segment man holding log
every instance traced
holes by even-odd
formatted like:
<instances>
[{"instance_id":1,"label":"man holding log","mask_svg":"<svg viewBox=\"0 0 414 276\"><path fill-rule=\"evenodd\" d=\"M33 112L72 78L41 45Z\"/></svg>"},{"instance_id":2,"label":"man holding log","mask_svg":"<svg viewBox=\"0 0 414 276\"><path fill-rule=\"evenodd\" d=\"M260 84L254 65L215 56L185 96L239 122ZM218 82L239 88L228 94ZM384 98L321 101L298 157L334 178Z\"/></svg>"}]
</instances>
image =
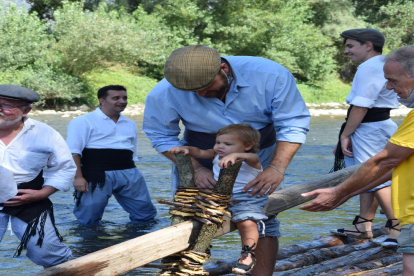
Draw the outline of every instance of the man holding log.
<instances>
[{"instance_id":1,"label":"man holding log","mask_svg":"<svg viewBox=\"0 0 414 276\"><path fill-rule=\"evenodd\" d=\"M59 133L49 126L43 123L27 117L31 109L31 103L39 101L40 95L30 89L14 85L0 85L0 162L2 170L0 175L2 184L0 188L2 196L8 192L3 184L18 186L11 198L3 198L0 205L0 242L7 229L9 220L13 231L21 242L15 255L19 256L23 249L27 249L26 255L33 263L47 267L56 265L68 260L72 254L71 250L63 243L55 224L53 213L53 204L48 197L57 191L68 191L72 182L76 169L68 147Z\"/></svg>"},{"instance_id":2,"label":"man holding log","mask_svg":"<svg viewBox=\"0 0 414 276\"><path fill-rule=\"evenodd\" d=\"M414 109L407 116L396 132L389 140L384 150L380 152L368 160L347 180L336 187L317 190L303 194L304 197L317 196L314 200L301 208L308 211L326 211L334 209L353 196L373 188L387 181L392 179L392 203L395 216L400 222L401 232L397 239L399 245L398 252L403 253L404 276L414 275L414 230L414 203L413 199L414 189L412 182L414 178L413 170L414 166L414 123ZM387 89L393 89L399 98L400 103L410 107L414 106L414 63L414 45L409 45L395 50L385 58L384 75L387 80Z\"/></svg>"},{"instance_id":3,"label":"man holding log","mask_svg":"<svg viewBox=\"0 0 414 276\"><path fill-rule=\"evenodd\" d=\"M164 71L165 78L156 85L147 96L144 114L143 129L155 149L174 162L174 156L166 151L173 147L187 145L209 150L214 146L217 130L227 125L238 123L248 123L260 131L262 138L260 142L261 150L258 154L264 171L246 185L242 192L247 191L254 186L249 195L254 196L270 195L283 181L286 169L294 155L304 141L309 127L310 114L296 86L295 79L287 69L273 61L255 57L221 57L217 50L201 45L193 45L176 49L166 61ZM279 223L274 216L265 221L266 234L260 238L256 251L259 261L253 270L253 275L272 275L278 249ZM211 160L192 159L197 186L212 189L216 183L213 176ZM174 192L178 182L178 174L173 163L172 188ZM185 127L183 139L179 140L180 129L179 124L181 120Z\"/></svg>"}]
</instances>

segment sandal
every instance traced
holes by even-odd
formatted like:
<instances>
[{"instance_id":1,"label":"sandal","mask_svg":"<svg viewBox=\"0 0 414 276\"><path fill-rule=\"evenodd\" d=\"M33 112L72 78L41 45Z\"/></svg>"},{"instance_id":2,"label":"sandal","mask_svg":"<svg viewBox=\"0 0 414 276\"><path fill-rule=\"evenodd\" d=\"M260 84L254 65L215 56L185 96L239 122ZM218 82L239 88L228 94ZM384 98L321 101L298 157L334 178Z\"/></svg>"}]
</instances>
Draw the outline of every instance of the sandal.
<instances>
[{"instance_id":1,"label":"sandal","mask_svg":"<svg viewBox=\"0 0 414 276\"><path fill-rule=\"evenodd\" d=\"M397 239L388 238L382 242L381 245L382 247L387 248L391 248L398 247L398 243ZM395 227L399 226L399 223L393 225L392 221L398 219L388 219L385 225L386 228L389 228L389 230L395 230L399 232L401 232L401 229L398 229Z\"/></svg>"},{"instance_id":2,"label":"sandal","mask_svg":"<svg viewBox=\"0 0 414 276\"><path fill-rule=\"evenodd\" d=\"M372 231L367 231L363 232L359 230L356 226L358 224L369 222L373 222L373 219L369 220L357 215L354 220L352 224L355 226L356 231L350 230L345 230L344 228L338 229L332 229L330 232L336 235L350 237L360 239L372 239L373 237ZM357 220L361 219L361 221ZM360 234L358 235L355 234Z\"/></svg>"},{"instance_id":3,"label":"sandal","mask_svg":"<svg viewBox=\"0 0 414 276\"><path fill-rule=\"evenodd\" d=\"M248 265L242 264L238 262L237 263L232 269L232 273L239 275L244 275L250 272L253 268L256 263L256 260L253 247L257 244L255 243L250 247L247 245L243 245L242 251L241 254L242 255L241 260L243 260L248 257L249 252L251 254L252 262Z\"/></svg>"}]
</instances>

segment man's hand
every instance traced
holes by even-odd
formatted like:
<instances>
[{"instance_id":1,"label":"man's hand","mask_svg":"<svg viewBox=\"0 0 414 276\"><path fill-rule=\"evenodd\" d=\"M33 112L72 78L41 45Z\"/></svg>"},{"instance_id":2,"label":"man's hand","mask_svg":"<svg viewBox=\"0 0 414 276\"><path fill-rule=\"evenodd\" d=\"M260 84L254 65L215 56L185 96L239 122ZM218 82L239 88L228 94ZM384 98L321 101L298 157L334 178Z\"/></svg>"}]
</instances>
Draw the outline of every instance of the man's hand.
<instances>
[{"instance_id":1,"label":"man's hand","mask_svg":"<svg viewBox=\"0 0 414 276\"><path fill-rule=\"evenodd\" d=\"M89 191L88 186L88 182L82 177L75 177L73 184L75 189L80 192L87 192Z\"/></svg>"},{"instance_id":2,"label":"man's hand","mask_svg":"<svg viewBox=\"0 0 414 276\"><path fill-rule=\"evenodd\" d=\"M212 171L206 168L204 168L195 173L195 183L197 187L209 189L213 189L216 184L213 173Z\"/></svg>"},{"instance_id":3,"label":"man's hand","mask_svg":"<svg viewBox=\"0 0 414 276\"><path fill-rule=\"evenodd\" d=\"M265 194L270 196L276 189L283 180L284 176L281 173L270 167L268 167L255 178L251 181L244 187L242 191L244 192L248 191L251 187L255 186L249 194L249 196L254 196L257 192L257 197L261 197Z\"/></svg>"},{"instance_id":4,"label":"man's hand","mask_svg":"<svg viewBox=\"0 0 414 276\"><path fill-rule=\"evenodd\" d=\"M14 197L3 203L4 206L14 207L17 206L21 206L30 203L42 200L48 197L58 189L56 189L50 186L44 186L41 190L23 189L18 189L18 194Z\"/></svg>"},{"instance_id":5,"label":"man's hand","mask_svg":"<svg viewBox=\"0 0 414 276\"><path fill-rule=\"evenodd\" d=\"M353 158L352 148L352 144L350 139L351 138L343 135L341 135L341 149L345 157L346 156L350 158Z\"/></svg>"},{"instance_id":6,"label":"man's hand","mask_svg":"<svg viewBox=\"0 0 414 276\"><path fill-rule=\"evenodd\" d=\"M350 197L341 197L337 195L334 188L327 188L323 189L319 189L306 193L301 194L302 197L306 197L317 196L313 201L299 208L300 209L313 212L326 211L332 210L346 201Z\"/></svg>"}]
</instances>

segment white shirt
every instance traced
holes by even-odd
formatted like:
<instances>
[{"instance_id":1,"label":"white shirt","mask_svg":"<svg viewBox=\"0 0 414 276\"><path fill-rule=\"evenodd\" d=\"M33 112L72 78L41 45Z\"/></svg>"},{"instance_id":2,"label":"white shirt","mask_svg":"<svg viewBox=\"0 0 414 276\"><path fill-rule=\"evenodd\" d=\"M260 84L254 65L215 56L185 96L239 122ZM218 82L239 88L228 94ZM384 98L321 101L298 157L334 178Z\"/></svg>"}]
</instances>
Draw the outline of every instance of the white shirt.
<instances>
[{"instance_id":1,"label":"white shirt","mask_svg":"<svg viewBox=\"0 0 414 276\"><path fill-rule=\"evenodd\" d=\"M76 167L71 154L64 140L58 132L51 127L41 122L26 117L24 121L24 125L22 129L18 134L7 146L0 140L0 161L1 165L14 173L14 181L18 184L33 180L45 166L48 168L44 170L43 176L45 180L44 186L51 186L61 191L68 191L72 183L76 171Z\"/></svg>"},{"instance_id":2,"label":"white shirt","mask_svg":"<svg viewBox=\"0 0 414 276\"><path fill-rule=\"evenodd\" d=\"M384 77L383 67L385 62L382 54L377 56L373 57L358 66L358 69L354 78L350 92L346 99L347 103L355 106L369 108L377 107L380 108L389 108L393 109L398 108L399 105L396 94L393 90L387 90L386 85L387 81Z\"/></svg>"},{"instance_id":3,"label":"white shirt","mask_svg":"<svg viewBox=\"0 0 414 276\"><path fill-rule=\"evenodd\" d=\"M102 112L99 107L94 111L89 113L75 118L70 122L67 128L67 139L66 141L72 154L78 154L82 156L82 152L85 148L94 149L125 149L133 151L133 161L137 163L138 159L136 152L137 146L137 128L135 122L125 117L121 113L117 123Z\"/></svg>"}]
</instances>

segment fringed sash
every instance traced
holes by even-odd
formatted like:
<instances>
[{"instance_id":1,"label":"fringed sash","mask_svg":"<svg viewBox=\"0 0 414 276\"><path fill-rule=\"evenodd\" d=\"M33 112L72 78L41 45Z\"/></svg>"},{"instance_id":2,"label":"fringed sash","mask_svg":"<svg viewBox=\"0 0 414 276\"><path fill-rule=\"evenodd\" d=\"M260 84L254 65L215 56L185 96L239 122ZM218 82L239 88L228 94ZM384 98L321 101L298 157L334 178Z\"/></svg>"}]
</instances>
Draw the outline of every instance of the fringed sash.
<instances>
[{"instance_id":1,"label":"fringed sash","mask_svg":"<svg viewBox=\"0 0 414 276\"><path fill-rule=\"evenodd\" d=\"M49 215L57 236L62 241L63 239L59 233L55 225L53 210L53 203L47 198L42 200L34 202L20 206L12 207L5 207L0 211L5 213L11 216L15 216L23 221L28 224L24 234L14 256L20 256L23 249L27 249L27 244L31 237L35 236L37 231L37 226L40 226L39 233L38 231L39 237L36 245L40 247L42 246L44 238L44 229L47 217ZM42 189L44 183L43 174L42 170L37 177L31 181L24 183L19 184L18 189L27 189L38 190Z\"/></svg>"}]
</instances>

